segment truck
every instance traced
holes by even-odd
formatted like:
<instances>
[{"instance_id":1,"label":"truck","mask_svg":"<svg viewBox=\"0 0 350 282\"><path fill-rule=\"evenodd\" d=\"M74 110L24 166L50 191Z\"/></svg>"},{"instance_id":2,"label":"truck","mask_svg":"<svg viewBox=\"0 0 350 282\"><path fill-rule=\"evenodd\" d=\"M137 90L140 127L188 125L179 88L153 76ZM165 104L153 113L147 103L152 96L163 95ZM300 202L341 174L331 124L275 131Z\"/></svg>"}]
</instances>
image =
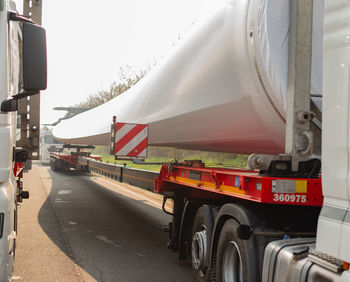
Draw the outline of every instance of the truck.
<instances>
[{"instance_id":1,"label":"truck","mask_svg":"<svg viewBox=\"0 0 350 282\"><path fill-rule=\"evenodd\" d=\"M41 128L40 141L40 159L41 163L45 165L49 165L50 163L50 152L58 152L63 150L63 142L57 140L53 137L52 130L49 126L45 126Z\"/></svg>"},{"instance_id":2,"label":"truck","mask_svg":"<svg viewBox=\"0 0 350 282\"><path fill-rule=\"evenodd\" d=\"M169 225L169 248L179 253L179 259L190 259L196 281L350 281L350 236L349 143L349 74L350 36L348 31L350 6L349 1L335 0L315 1L309 0L243 1L225 1L225 5L214 12L212 17L172 53L168 59L138 85L107 103L63 122L56 127L54 134L63 141L82 144L110 145L115 158L129 140L137 140L121 157L137 151L145 138L137 138L139 131L124 131L124 137L116 137L119 128L125 128L124 123L149 125L149 145L241 153L250 153L247 170L206 167L199 159L164 164L154 182L154 192L164 195L164 211L173 217ZM312 91L313 66L324 81L317 84L322 88L320 93ZM116 116L121 123L113 122L112 129L104 124L107 113ZM286 71L286 85L271 83ZM276 94L279 89L286 89L286 101ZM165 210L166 200L173 200L173 210ZM323 38L318 51L314 47L317 37ZM278 57L282 49L289 54ZM106 174L113 173L112 169L104 168ZM318 23L318 29L314 28L314 22ZM317 29L320 36L313 34Z\"/></svg>"},{"instance_id":3,"label":"truck","mask_svg":"<svg viewBox=\"0 0 350 282\"><path fill-rule=\"evenodd\" d=\"M28 161L39 159L40 104L39 91L46 89L47 80L46 51L46 38L45 31L41 26L41 0L29 1L23 1L23 14L18 13L15 1L4 0L0 2L0 41L1 47L0 62L0 102L1 106L0 119L0 141L1 145L0 156L0 281L11 281L15 251L15 241L17 233L17 205L25 198L29 197L29 193L23 190L23 164Z\"/></svg>"},{"instance_id":4,"label":"truck","mask_svg":"<svg viewBox=\"0 0 350 282\"><path fill-rule=\"evenodd\" d=\"M312 28L313 1L290 0L290 23L288 89L284 154L250 154L248 161L249 170L206 167L201 160L190 160L163 165L158 177L154 180L154 192L164 195L164 203L170 198L173 202L173 211L164 211L173 217L169 225L169 248L178 252L181 260L190 258L196 281L343 281L350 281L350 237L349 138L350 56L349 21L350 3L343 1L326 0L324 8L323 81L323 96L311 94ZM123 125L113 122L111 133L111 150L118 160L118 151L124 144L119 144L121 137L114 138ZM312 100L316 97L322 99L322 112L317 110Z\"/></svg>"}]
</instances>

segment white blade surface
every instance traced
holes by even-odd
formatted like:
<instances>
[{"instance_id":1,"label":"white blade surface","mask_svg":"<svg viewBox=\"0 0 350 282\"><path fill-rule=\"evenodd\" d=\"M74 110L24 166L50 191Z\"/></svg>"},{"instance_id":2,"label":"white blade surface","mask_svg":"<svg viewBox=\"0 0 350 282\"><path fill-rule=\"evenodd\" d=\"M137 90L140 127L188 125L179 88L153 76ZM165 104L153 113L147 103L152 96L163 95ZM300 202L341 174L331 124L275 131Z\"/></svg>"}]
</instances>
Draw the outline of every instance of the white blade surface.
<instances>
[{"instance_id":1,"label":"white blade surface","mask_svg":"<svg viewBox=\"0 0 350 282\"><path fill-rule=\"evenodd\" d=\"M167 146L191 149L240 153L279 153L284 151L285 106L287 87L288 51L289 0L230 0L218 4L217 9L174 49L171 55L154 69L136 85L126 92L110 101L98 107L61 122L54 130L54 135L65 142L81 144L110 145L110 127L113 115L116 115L119 122L149 124L149 145ZM319 93L322 85L320 72L314 71L313 76L313 92ZM321 37L314 31L315 55L322 53ZM317 20L321 15L313 15Z\"/></svg>"}]
</instances>

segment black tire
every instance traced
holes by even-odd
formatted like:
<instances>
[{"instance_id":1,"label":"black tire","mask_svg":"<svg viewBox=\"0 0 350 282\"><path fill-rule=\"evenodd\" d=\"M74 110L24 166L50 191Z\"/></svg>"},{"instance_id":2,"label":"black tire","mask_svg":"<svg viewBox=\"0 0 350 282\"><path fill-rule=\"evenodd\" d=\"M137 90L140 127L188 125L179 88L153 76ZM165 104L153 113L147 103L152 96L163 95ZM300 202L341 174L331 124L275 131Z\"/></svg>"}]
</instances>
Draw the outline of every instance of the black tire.
<instances>
[{"instance_id":1,"label":"black tire","mask_svg":"<svg viewBox=\"0 0 350 282\"><path fill-rule=\"evenodd\" d=\"M55 159L54 164L55 171L57 172L61 171L61 168L59 164L59 161Z\"/></svg>"},{"instance_id":2,"label":"black tire","mask_svg":"<svg viewBox=\"0 0 350 282\"><path fill-rule=\"evenodd\" d=\"M23 164L23 171L28 171L32 169L32 160L27 159Z\"/></svg>"},{"instance_id":3,"label":"black tire","mask_svg":"<svg viewBox=\"0 0 350 282\"><path fill-rule=\"evenodd\" d=\"M55 159L52 159L52 161L50 161L50 168L55 172L59 172L63 170L63 169L60 165L60 164L59 160Z\"/></svg>"},{"instance_id":4,"label":"black tire","mask_svg":"<svg viewBox=\"0 0 350 282\"><path fill-rule=\"evenodd\" d=\"M52 171L56 171L55 159L50 159L50 167Z\"/></svg>"},{"instance_id":5,"label":"black tire","mask_svg":"<svg viewBox=\"0 0 350 282\"><path fill-rule=\"evenodd\" d=\"M200 207L197 212L194 219L192 230L191 254L192 266L193 271L196 281L201 282L208 281L208 271L210 251L210 244L212 236L213 225L213 221L209 214L209 207ZM205 246L202 245L204 242ZM203 249L205 250L203 253Z\"/></svg>"},{"instance_id":6,"label":"black tire","mask_svg":"<svg viewBox=\"0 0 350 282\"><path fill-rule=\"evenodd\" d=\"M225 223L220 233L217 251L216 266L216 281L229 282L247 282L245 281L253 282L258 280L256 256L248 255L249 253L250 244L249 240L240 240L237 235L237 229L239 225L237 221L233 219L228 219Z\"/></svg>"}]
</instances>

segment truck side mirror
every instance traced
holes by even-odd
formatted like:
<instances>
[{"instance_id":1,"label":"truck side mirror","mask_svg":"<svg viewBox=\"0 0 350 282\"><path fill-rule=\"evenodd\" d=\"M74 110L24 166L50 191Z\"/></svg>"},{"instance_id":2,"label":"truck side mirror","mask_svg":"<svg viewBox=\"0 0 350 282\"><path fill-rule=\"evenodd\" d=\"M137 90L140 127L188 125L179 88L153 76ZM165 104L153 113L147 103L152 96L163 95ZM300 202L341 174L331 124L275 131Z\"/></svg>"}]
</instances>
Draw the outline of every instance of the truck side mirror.
<instances>
[{"instance_id":1,"label":"truck side mirror","mask_svg":"<svg viewBox=\"0 0 350 282\"><path fill-rule=\"evenodd\" d=\"M0 111L3 112L12 112L17 111L18 107L18 101L16 99L10 98L12 99L7 99L3 101L2 100Z\"/></svg>"},{"instance_id":2,"label":"truck side mirror","mask_svg":"<svg viewBox=\"0 0 350 282\"><path fill-rule=\"evenodd\" d=\"M18 21L23 23L22 32L22 57L23 81L22 92L12 96L7 99L2 101L0 109L1 112L13 112L18 110L18 100L22 98L36 94L41 90L47 89L47 65L46 42L46 34L45 29L24 17L18 15L14 12L9 12L9 21Z\"/></svg>"},{"instance_id":3,"label":"truck side mirror","mask_svg":"<svg viewBox=\"0 0 350 282\"><path fill-rule=\"evenodd\" d=\"M36 93L47 88L47 68L46 45L46 34L45 29L38 25L31 23L27 22L23 22L23 84L24 92Z\"/></svg>"}]
</instances>

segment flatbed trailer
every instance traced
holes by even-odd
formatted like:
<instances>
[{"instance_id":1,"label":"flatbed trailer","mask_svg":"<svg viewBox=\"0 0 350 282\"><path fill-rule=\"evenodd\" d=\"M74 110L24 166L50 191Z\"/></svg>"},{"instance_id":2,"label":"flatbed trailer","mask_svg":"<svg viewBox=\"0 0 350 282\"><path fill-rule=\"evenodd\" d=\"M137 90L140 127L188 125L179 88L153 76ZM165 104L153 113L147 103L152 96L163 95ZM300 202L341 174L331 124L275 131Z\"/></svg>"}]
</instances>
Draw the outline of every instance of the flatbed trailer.
<instances>
[{"instance_id":1,"label":"flatbed trailer","mask_svg":"<svg viewBox=\"0 0 350 282\"><path fill-rule=\"evenodd\" d=\"M206 167L199 161L186 161L188 162L163 165L154 183L154 192L164 194L164 204L167 199L172 199L174 203L173 212L165 211L172 215L172 221L169 225L170 229L168 247L179 252L179 259L191 258L194 272L197 281L226 281L222 275L229 275L235 282L233 275L243 275L249 279L243 281L260 281L262 277L264 254L267 245L271 242L284 239L301 237L312 238L316 237L317 220L323 201L321 180L320 175L314 178L294 177L275 177L262 175L257 170L230 169ZM224 261L228 258L239 260L235 263Z\"/></svg>"},{"instance_id":2,"label":"flatbed trailer","mask_svg":"<svg viewBox=\"0 0 350 282\"><path fill-rule=\"evenodd\" d=\"M50 168L54 171L67 170L71 169L82 170L87 170L86 164L79 162L79 157L83 157L101 161L101 157L97 155L93 155L89 152L83 151L85 149L93 149L96 147L88 145L87 146L66 144L62 146L65 149L76 149L76 151L51 152L50 153Z\"/></svg>"},{"instance_id":3,"label":"flatbed trailer","mask_svg":"<svg viewBox=\"0 0 350 282\"><path fill-rule=\"evenodd\" d=\"M309 241L316 237L317 221L323 201L322 188L320 172L321 161L316 157L300 161L296 171L292 169L292 160L281 156L272 159L261 155L252 155L247 162L251 165L264 168L246 170L242 169L206 167L202 160L190 160L163 164L159 174L154 181L154 192L164 195L163 210L173 217L169 225L168 247L179 253L179 259L191 258L194 272L197 281L240 281L239 276L245 277L244 281L261 281L263 269L265 249L269 243L287 238L307 238ZM142 130L142 125L132 125L128 131L125 123L119 124L114 117L111 129L111 151L117 159L128 157L144 143L145 138L138 138L138 133L130 134L137 126ZM169 211L165 210L165 202L169 199L173 200L173 210ZM141 163L139 156L136 156L137 163ZM118 151L123 151L124 155L119 155Z\"/></svg>"}]
</instances>

